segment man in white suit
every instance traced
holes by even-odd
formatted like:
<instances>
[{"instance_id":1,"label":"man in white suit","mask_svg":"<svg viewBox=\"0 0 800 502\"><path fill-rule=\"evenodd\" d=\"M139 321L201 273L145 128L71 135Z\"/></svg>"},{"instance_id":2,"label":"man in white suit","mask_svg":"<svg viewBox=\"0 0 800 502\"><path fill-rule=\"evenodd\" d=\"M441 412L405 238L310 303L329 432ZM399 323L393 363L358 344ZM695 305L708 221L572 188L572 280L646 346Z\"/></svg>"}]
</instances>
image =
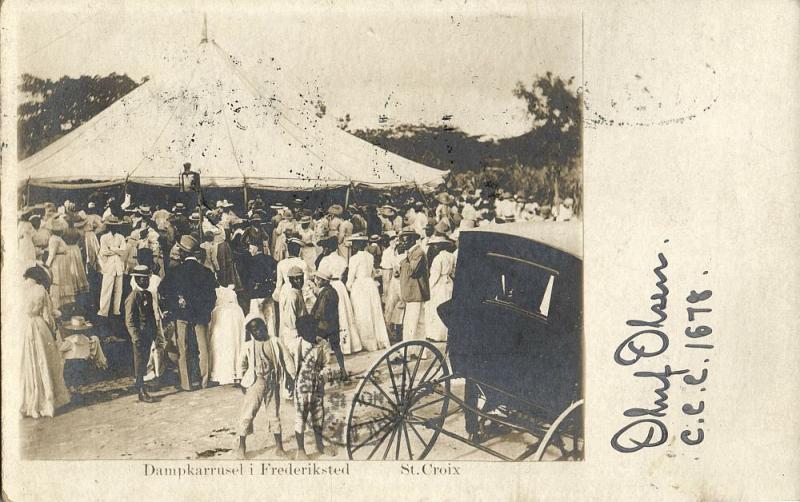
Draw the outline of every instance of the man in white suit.
<instances>
[{"instance_id":1,"label":"man in white suit","mask_svg":"<svg viewBox=\"0 0 800 502\"><path fill-rule=\"evenodd\" d=\"M113 295L113 315L120 315L123 281L123 275L125 267L124 258L127 251L126 238L118 231L122 224L116 216L112 215L104 220L104 224L108 227L109 231L100 237L99 246L98 261L102 278L98 316L107 317L111 308Z\"/></svg>"}]
</instances>

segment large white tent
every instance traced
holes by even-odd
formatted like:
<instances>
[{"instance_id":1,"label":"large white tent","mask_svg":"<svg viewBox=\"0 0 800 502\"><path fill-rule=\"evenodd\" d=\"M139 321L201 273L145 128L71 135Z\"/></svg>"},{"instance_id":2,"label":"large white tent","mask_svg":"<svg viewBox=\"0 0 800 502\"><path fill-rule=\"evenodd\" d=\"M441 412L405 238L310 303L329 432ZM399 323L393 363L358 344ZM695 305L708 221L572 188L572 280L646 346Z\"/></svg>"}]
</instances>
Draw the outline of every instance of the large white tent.
<instances>
[{"instance_id":1,"label":"large white tent","mask_svg":"<svg viewBox=\"0 0 800 502\"><path fill-rule=\"evenodd\" d=\"M309 190L350 186L359 186L377 189L405 187L429 191L443 182L448 172L431 168L381 149L342 130L330 119L316 116L313 107L293 106L279 94L283 90L260 82L243 71L239 62L214 41L204 39L182 68L178 68L166 78L152 78L73 131L20 163L21 180L29 186L62 189L95 187L126 183L166 187L178 187L181 167L187 161L201 174L203 186L228 188L243 187L276 190ZM291 100L303 95L294 90Z\"/></svg>"}]
</instances>

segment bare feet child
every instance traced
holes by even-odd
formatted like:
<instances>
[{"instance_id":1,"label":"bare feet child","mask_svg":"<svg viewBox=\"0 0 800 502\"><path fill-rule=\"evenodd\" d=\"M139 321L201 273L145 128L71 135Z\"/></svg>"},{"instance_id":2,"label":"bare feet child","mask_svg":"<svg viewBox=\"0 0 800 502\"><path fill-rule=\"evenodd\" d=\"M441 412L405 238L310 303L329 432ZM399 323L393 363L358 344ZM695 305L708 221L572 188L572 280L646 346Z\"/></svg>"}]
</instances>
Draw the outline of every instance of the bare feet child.
<instances>
[{"instance_id":1,"label":"bare feet child","mask_svg":"<svg viewBox=\"0 0 800 502\"><path fill-rule=\"evenodd\" d=\"M285 458L286 454L283 448L280 418L280 381L288 376L281 347L276 338L268 338L266 323L259 313L251 313L245 320L245 340L241 362L242 379L240 383L244 395L238 428L239 440L236 457L244 460L246 452L246 436L253 433L253 422L262 404L266 411L268 431L273 433L275 441L274 455Z\"/></svg>"},{"instance_id":2,"label":"bare feet child","mask_svg":"<svg viewBox=\"0 0 800 502\"><path fill-rule=\"evenodd\" d=\"M295 418L295 436L298 448L296 460L308 459L304 444L304 435L306 423L310 420L314 433L316 448L319 453L332 456L336 456L336 449L330 446L326 448L323 442L322 432L324 412L323 406L324 398L324 374L328 369L330 354L328 345L323 338L318 336L317 322L312 316L306 315L297 319L297 327L300 337L299 342L296 346L294 359L297 365L295 381L294 400L296 413Z\"/></svg>"}]
</instances>

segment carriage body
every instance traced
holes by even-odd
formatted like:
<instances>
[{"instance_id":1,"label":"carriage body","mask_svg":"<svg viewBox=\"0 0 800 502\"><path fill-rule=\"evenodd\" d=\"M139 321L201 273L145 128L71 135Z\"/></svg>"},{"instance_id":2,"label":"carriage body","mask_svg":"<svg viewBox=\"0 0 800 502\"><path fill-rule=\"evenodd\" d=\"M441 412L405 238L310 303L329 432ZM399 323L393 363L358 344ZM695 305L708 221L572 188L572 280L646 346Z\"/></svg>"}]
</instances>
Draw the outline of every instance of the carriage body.
<instances>
[{"instance_id":1,"label":"carriage body","mask_svg":"<svg viewBox=\"0 0 800 502\"><path fill-rule=\"evenodd\" d=\"M439 312L448 328L448 351L452 371L455 375L472 379L506 391L506 405L532 413L547 410L561 410L582 397L582 249L581 228L579 224L543 222L538 224L502 224L461 232L452 300L440 307ZM540 410L531 410L527 403L535 403Z\"/></svg>"},{"instance_id":2,"label":"carriage body","mask_svg":"<svg viewBox=\"0 0 800 502\"><path fill-rule=\"evenodd\" d=\"M436 345L426 340L407 340L391 347L367 370L354 396L348 418L347 447L349 459L423 459L430 453L440 433L503 460L579 460L583 459L582 332L582 228L579 222L495 224L460 233L452 298L438 307L438 314L449 330L446 345ZM497 450L498 442L487 447L487 439L513 431L530 437L522 451ZM458 424L449 418L463 411L465 436L454 429Z\"/></svg>"}]
</instances>

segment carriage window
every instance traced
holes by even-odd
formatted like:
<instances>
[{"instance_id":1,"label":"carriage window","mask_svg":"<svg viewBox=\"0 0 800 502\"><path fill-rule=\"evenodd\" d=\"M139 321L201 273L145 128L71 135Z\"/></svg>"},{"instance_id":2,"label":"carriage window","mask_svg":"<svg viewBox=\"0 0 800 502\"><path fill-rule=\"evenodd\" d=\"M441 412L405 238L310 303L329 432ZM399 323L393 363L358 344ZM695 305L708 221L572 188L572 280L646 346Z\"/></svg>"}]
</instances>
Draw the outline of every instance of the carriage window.
<instances>
[{"instance_id":1,"label":"carriage window","mask_svg":"<svg viewBox=\"0 0 800 502\"><path fill-rule=\"evenodd\" d=\"M488 261L490 276L489 286L485 300L511 306L546 318L549 313L554 284L557 272L546 267L524 260L492 253L488 253Z\"/></svg>"}]
</instances>

